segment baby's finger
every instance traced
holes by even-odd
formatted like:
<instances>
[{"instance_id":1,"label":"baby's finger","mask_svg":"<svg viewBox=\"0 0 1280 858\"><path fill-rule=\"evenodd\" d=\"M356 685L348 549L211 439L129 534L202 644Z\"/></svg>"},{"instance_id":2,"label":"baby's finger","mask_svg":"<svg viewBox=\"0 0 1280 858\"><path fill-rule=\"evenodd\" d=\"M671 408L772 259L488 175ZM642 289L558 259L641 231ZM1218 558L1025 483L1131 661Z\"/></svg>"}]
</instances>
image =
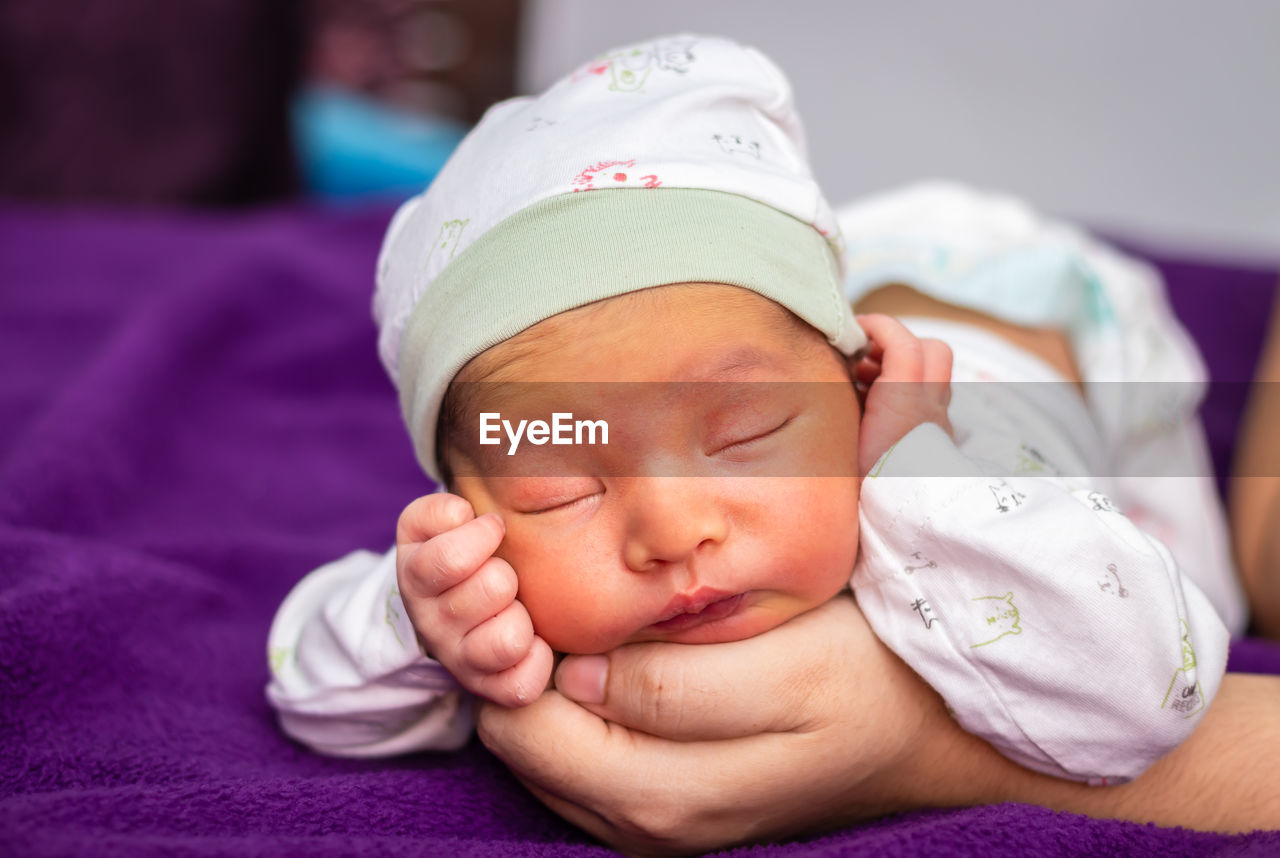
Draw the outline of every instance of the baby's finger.
<instances>
[{"instance_id":1,"label":"baby's finger","mask_svg":"<svg viewBox=\"0 0 1280 858\"><path fill-rule=\"evenodd\" d=\"M440 534L416 546L400 566L398 577L402 594L407 598L434 598L474 573L497 549L505 535L505 527L498 514L488 513L460 526Z\"/></svg>"},{"instance_id":2,"label":"baby's finger","mask_svg":"<svg viewBox=\"0 0 1280 858\"><path fill-rule=\"evenodd\" d=\"M508 562L498 557L488 557L475 572L441 594L436 600L440 618L439 625L457 629L461 633L468 632L491 618L495 617L515 601L518 590L518 580L514 570Z\"/></svg>"},{"instance_id":3,"label":"baby's finger","mask_svg":"<svg viewBox=\"0 0 1280 858\"><path fill-rule=\"evenodd\" d=\"M874 340L868 339L867 345L859 351L859 357L873 360L879 363L884 351L883 346Z\"/></svg>"},{"instance_id":4,"label":"baby's finger","mask_svg":"<svg viewBox=\"0 0 1280 858\"><path fill-rule=\"evenodd\" d=\"M459 526L475 517L471 504L461 497L447 493L437 493L416 498L402 512L397 522L396 545L419 543Z\"/></svg>"},{"instance_id":5,"label":"baby's finger","mask_svg":"<svg viewBox=\"0 0 1280 858\"><path fill-rule=\"evenodd\" d=\"M459 654L464 665L479 673L499 673L518 664L528 654L534 638L533 626L527 611L519 601L512 601L505 609L471 629L460 641Z\"/></svg>"},{"instance_id":6,"label":"baby's finger","mask_svg":"<svg viewBox=\"0 0 1280 858\"><path fill-rule=\"evenodd\" d=\"M924 388L927 401L934 403L937 411L930 420L945 430L948 435L953 435L953 428L949 419L948 410L951 399L951 374L953 366L953 354L951 348L944 342L934 339L922 339L921 344L924 356Z\"/></svg>"},{"instance_id":7,"label":"baby's finger","mask_svg":"<svg viewBox=\"0 0 1280 858\"><path fill-rule=\"evenodd\" d=\"M923 353L923 381L950 383L953 364L953 353L950 347L943 341L929 338L919 340Z\"/></svg>"},{"instance_id":8,"label":"baby's finger","mask_svg":"<svg viewBox=\"0 0 1280 858\"><path fill-rule=\"evenodd\" d=\"M872 383L879 377L881 370L881 366L878 360L874 360L868 357L864 357L855 364L853 370L855 379L859 384L868 385Z\"/></svg>"},{"instance_id":9,"label":"baby's finger","mask_svg":"<svg viewBox=\"0 0 1280 858\"><path fill-rule=\"evenodd\" d=\"M919 339L897 320L882 314L868 314L856 318L867 334L882 351L880 358L881 371L879 379L885 381L920 381L923 369L923 352Z\"/></svg>"},{"instance_id":10,"label":"baby's finger","mask_svg":"<svg viewBox=\"0 0 1280 858\"><path fill-rule=\"evenodd\" d=\"M537 700L550 683L554 657L550 647L539 637L535 636L526 655L520 662L504 671L480 677L471 690L499 705L510 708L525 706Z\"/></svg>"}]
</instances>

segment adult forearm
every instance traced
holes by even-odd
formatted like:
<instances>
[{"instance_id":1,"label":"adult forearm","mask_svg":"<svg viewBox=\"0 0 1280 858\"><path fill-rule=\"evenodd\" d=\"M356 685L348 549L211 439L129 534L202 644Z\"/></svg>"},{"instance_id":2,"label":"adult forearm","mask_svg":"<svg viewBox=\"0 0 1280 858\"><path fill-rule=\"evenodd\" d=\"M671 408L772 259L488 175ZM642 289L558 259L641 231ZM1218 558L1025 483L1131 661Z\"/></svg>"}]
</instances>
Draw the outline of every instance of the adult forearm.
<instances>
[{"instance_id":1,"label":"adult forearm","mask_svg":"<svg viewBox=\"0 0 1280 858\"><path fill-rule=\"evenodd\" d=\"M1263 476L1243 476L1239 474L1233 478L1231 489L1234 539L1241 578L1250 607L1251 620L1258 634L1280 641L1280 478ZM1257 431L1252 440L1245 443L1241 469L1244 473L1280 472L1280 451L1269 438L1264 440ZM1280 413L1269 423L1273 427L1280 425Z\"/></svg>"},{"instance_id":2,"label":"adult forearm","mask_svg":"<svg viewBox=\"0 0 1280 858\"><path fill-rule=\"evenodd\" d=\"M1133 782L1117 786L1097 787L1052 778L1023 768L1000 756L991 746L966 733L949 720L933 719L926 747L917 765L931 771L934 790L927 803L946 807L1013 800L1098 817L1230 833L1280 827L1280 720L1280 677L1229 673L1199 727L1186 742L1164 757Z\"/></svg>"},{"instance_id":3,"label":"adult forearm","mask_svg":"<svg viewBox=\"0 0 1280 858\"><path fill-rule=\"evenodd\" d=\"M1239 435L1230 489L1231 521L1237 561L1256 627L1264 635L1280 640L1280 483L1280 448L1274 441L1276 428L1280 425L1280 300L1273 310L1267 344L1261 357Z\"/></svg>"}]
</instances>

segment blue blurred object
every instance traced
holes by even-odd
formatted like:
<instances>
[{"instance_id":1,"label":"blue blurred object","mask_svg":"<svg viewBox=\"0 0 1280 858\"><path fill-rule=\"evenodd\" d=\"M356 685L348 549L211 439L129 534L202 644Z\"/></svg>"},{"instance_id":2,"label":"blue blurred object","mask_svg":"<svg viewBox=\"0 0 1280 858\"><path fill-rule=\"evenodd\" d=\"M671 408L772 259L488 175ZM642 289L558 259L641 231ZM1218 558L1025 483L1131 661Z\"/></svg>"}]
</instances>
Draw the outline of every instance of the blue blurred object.
<instances>
[{"instance_id":1,"label":"blue blurred object","mask_svg":"<svg viewBox=\"0 0 1280 858\"><path fill-rule=\"evenodd\" d=\"M293 103L292 118L299 161L308 192L316 196L334 199L407 197L422 190L432 180L466 132L466 127L450 120L399 111L367 97L335 87L317 86L304 89Z\"/></svg>"}]
</instances>

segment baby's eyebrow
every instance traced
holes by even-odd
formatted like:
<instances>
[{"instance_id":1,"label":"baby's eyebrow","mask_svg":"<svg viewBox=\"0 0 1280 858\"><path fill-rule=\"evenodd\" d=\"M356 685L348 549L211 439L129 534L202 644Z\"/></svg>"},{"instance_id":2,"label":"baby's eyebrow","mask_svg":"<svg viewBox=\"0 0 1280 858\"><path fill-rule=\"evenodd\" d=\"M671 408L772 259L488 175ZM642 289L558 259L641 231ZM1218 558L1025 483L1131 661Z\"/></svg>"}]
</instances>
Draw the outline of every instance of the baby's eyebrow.
<instances>
[{"instance_id":1,"label":"baby's eyebrow","mask_svg":"<svg viewBox=\"0 0 1280 858\"><path fill-rule=\"evenodd\" d=\"M710 365L707 370L692 377L699 381L710 381L739 376L761 367L773 369L777 369L780 365L775 355L754 346L742 346L730 352Z\"/></svg>"},{"instance_id":2,"label":"baby's eyebrow","mask_svg":"<svg viewBox=\"0 0 1280 858\"><path fill-rule=\"evenodd\" d=\"M659 384L664 382L521 382L473 381L457 383L475 391L473 401L483 400L485 410L502 412L520 402L526 394L535 394L535 401L544 402L548 391L562 392L568 388L577 387L589 389L593 386L600 386L607 390L615 386ZM677 376L685 380L677 386L684 388L689 385L731 381L759 368L779 370L784 368L784 363L776 354L753 345L742 345L714 359L705 367L682 367Z\"/></svg>"}]
</instances>

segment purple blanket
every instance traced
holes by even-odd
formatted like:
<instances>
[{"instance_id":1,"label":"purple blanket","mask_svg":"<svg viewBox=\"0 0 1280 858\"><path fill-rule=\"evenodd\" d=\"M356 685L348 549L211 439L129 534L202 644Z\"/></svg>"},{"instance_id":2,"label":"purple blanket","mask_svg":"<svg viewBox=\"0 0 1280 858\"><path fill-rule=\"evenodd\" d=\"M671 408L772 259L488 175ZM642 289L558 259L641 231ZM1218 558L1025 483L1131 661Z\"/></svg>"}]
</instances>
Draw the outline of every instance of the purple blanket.
<instances>
[{"instance_id":1,"label":"purple blanket","mask_svg":"<svg viewBox=\"0 0 1280 858\"><path fill-rule=\"evenodd\" d=\"M266 632L274 610L291 585L312 567L357 547L385 550L401 506L430 487L414 463L392 391L376 361L369 305L375 254L389 211L277 211L237 216L51 212L11 208L0 213L0 855L613 855L542 808L477 742L453 756L422 754L386 761L339 761L312 755L281 736L263 696ZM1009 804L961 810L915 812L800 842L735 852L774 855L884 854L889 855L1280 854L1280 832L1233 837L1107 821ZM1217 378L1243 382L1252 368L1277 272L1162 260L1180 312L1204 345ZM1219 462L1227 455L1244 389L1228 386L1215 391L1208 417ZM1231 653L1235 668L1280 674L1280 646L1245 639Z\"/></svg>"}]
</instances>

